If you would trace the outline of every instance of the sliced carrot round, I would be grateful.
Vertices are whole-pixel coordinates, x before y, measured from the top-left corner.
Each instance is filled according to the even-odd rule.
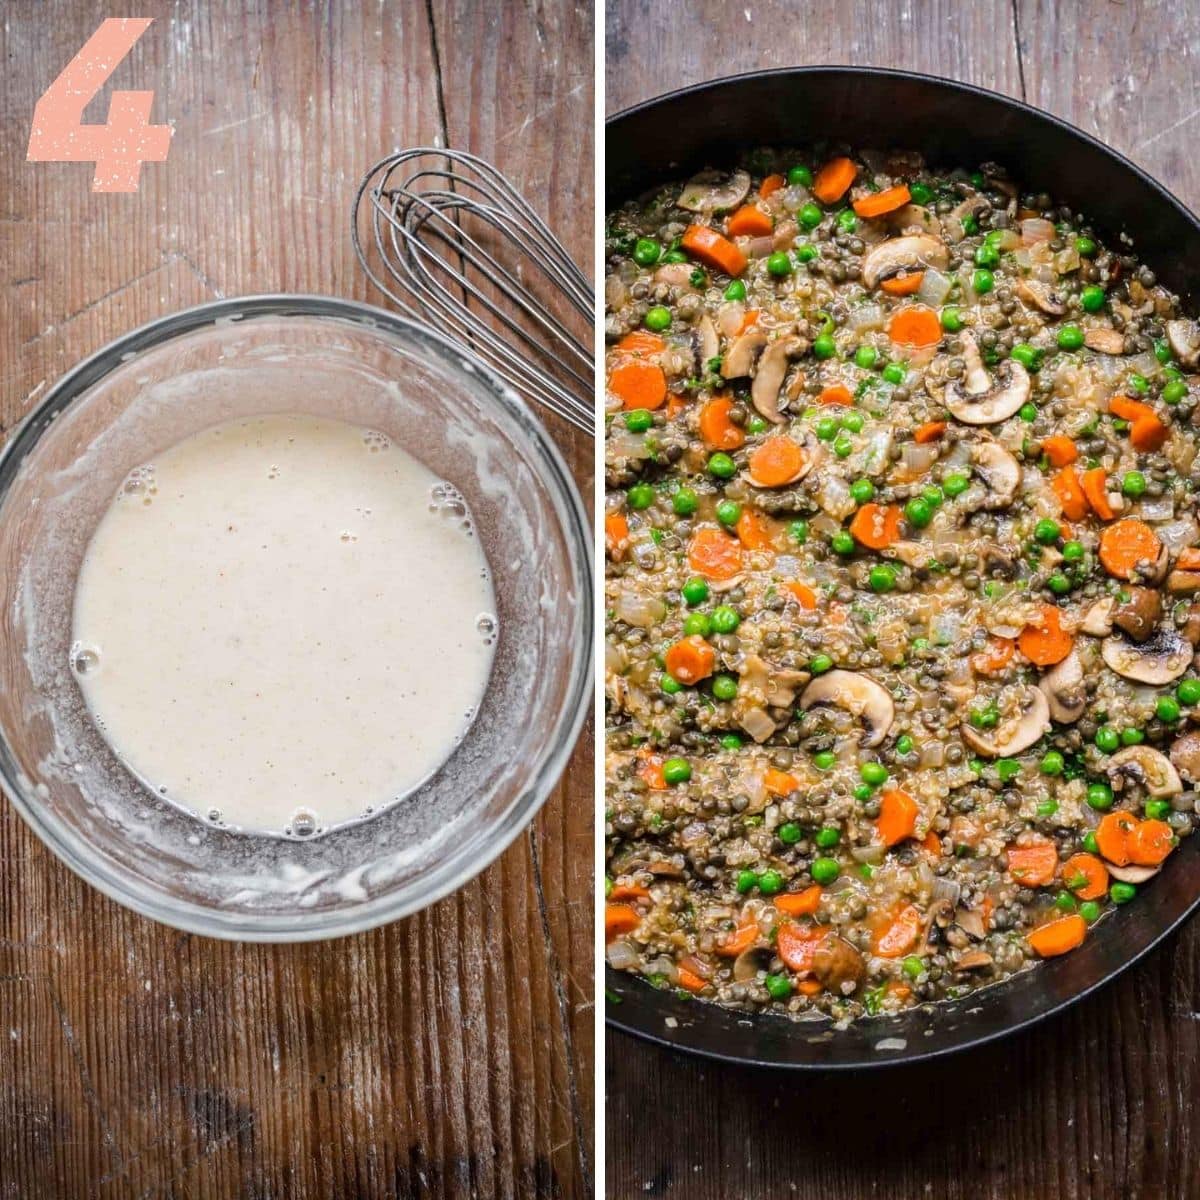
[[[606,942],[611,942],[617,937],[633,931],[640,924],[641,918],[636,909],[626,903],[607,903],[605,909],[605,928]]]
[[[1069,465],[1078,458],[1078,451],[1073,440],[1065,435],[1055,435],[1043,440],[1042,449],[1052,466],[1061,467]]]
[[[726,451],[740,448],[745,443],[745,432],[729,418],[734,405],[732,398],[726,395],[718,395],[709,400],[700,411],[699,420],[699,432],[706,445],[714,449]]]
[[[849,190],[857,174],[857,169],[852,161],[846,157],[837,157],[823,164],[817,172],[811,189],[816,198],[826,205],[835,203]]]
[[[765,199],[786,186],[786,178],[781,174],[775,173],[765,177],[758,190],[761,197]]]
[[[1015,882],[1024,887],[1035,887],[1044,886],[1053,881],[1058,867],[1057,851],[1053,842],[1046,838],[1036,837],[1024,845],[1014,844],[1006,849],[1008,871]]]
[[[976,673],[988,676],[996,675],[1002,673],[1012,661],[1015,651],[1015,643],[1013,639],[993,636],[985,649],[972,655],[969,663]]]
[[[1060,870],[1060,876],[1067,888],[1080,900],[1095,900],[1106,894],[1109,881],[1108,871],[1101,859],[1091,853],[1079,853],[1074,855],[1063,864]]]
[[[630,532],[627,518],[621,513],[608,513],[604,520],[606,549],[609,556],[615,559],[619,559],[629,539]]]
[[[768,236],[772,233],[774,226],[770,216],[754,205],[743,205],[726,219],[726,232],[731,236],[744,236],[753,237]]]
[[[907,270],[880,281],[879,288],[887,294],[898,297],[912,295],[920,290],[925,274],[923,270]]]
[[[786,772],[771,768],[767,768],[763,777],[763,785],[766,790],[773,795],[780,796],[786,795],[798,788],[798,781],[796,777]]]
[[[908,185],[900,184],[880,191],[868,194],[853,201],[852,206],[857,215],[866,218],[875,218],[892,212],[907,205],[912,198]]]
[[[1107,475],[1103,468],[1098,467],[1084,472],[1082,479],[1082,487],[1089,504],[1097,516],[1106,521],[1113,519],[1116,515],[1109,500],[1106,487]]]
[[[665,340],[650,331],[639,329],[626,334],[617,344],[617,349],[625,353],[646,356],[656,355],[663,352],[666,347]]]
[[[1129,840],[1138,823],[1137,818],[1127,811],[1119,810],[1104,814],[1095,831],[1095,838],[1098,849],[1107,861],[1117,866],[1129,865],[1130,859]]]
[[[1038,621],[1027,625],[1022,631],[1017,640],[1018,647],[1023,655],[1037,666],[1049,666],[1060,662],[1067,657],[1073,646],[1073,637],[1062,628],[1060,610],[1052,604],[1043,604]]]
[[[1099,557],[1106,570],[1115,577],[1128,580],[1132,578],[1139,566],[1151,566],[1158,560],[1162,547],[1160,540],[1150,527],[1143,522],[1134,518],[1127,518],[1107,527],[1101,534],[1099,548]]]
[[[739,542],[719,529],[705,527],[695,531],[689,544],[688,561],[693,571],[714,582],[726,582],[742,571],[742,551]]]
[[[942,437],[946,430],[948,424],[943,421],[929,421],[918,426],[914,432],[914,441],[918,444],[926,444],[937,441]]]
[[[1167,858],[1175,844],[1175,834],[1166,822],[1156,819],[1147,819],[1140,822],[1130,834],[1127,842],[1130,860],[1135,864],[1143,866],[1157,866]]]
[[[770,438],[754,449],[749,458],[749,475],[751,482],[760,487],[777,487],[784,486],[794,481],[804,469],[808,460],[804,449],[790,437],[781,434]]]
[[[664,654],[664,662],[667,670],[674,679],[686,685],[694,685],[712,674],[715,664],[715,651],[704,638],[698,635],[691,635],[672,645]]]
[[[772,549],[777,528],[769,518],[756,510],[745,508],[736,523],[735,531],[740,542],[746,550]]]
[[[667,395],[666,376],[659,366],[635,358],[617,365],[609,374],[608,388],[622,400],[623,409],[658,409],[664,402]]]
[[[930,308],[920,305],[912,305],[898,310],[891,319],[888,330],[891,341],[896,344],[920,348],[936,345],[942,340],[943,332],[938,315]]]
[[[849,389],[842,385],[833,385],[824,389],[818,396],[818,404],[825,405],[852,406],[855,402]]]
[[[884,506],[873,503],[868,503],[861,506],[850,523],[849,531],[860,544],[870,549],[879,550],[886,548],[899,539],[902,512],[900,508],[894,505]]]
[[[916,944],[923,927],[923,918],[921,912],[913,905],[909,904],[893,913],[887,923],[876,930],[872,940],[872,946],[874,953],[881,957],[897,958],[905,954]]]
[[[1073,467],[1068,465],[1059,471],[1051,480],[1051,487],[1059,501],[1063,513],[1069,520],[1078,521],[1086,517],[1088,510],[1087,501],[1078,472]]]
[[[876,822],[876,829],[883,844],[890,847],[913,836],[919,811],[918,806],[911,796],[899,789],[890,789],[880,794],[880,812]]]
[[[1071,915],[1047,922],[1027,935],[1027,939],[1030,945],[1040,957],[1050,957],[1063,954],[1083,943],[1087,930],[1086,920],[1078,914]]]
[[[814,915],[819,908],[823,891],[822,887],[816,883],[797,893],[788,893],[774,897],[773,902],[776,908],[781,912],[791,916]]]
[[[752,920],[743,920],[736,929],[726,936],[716,947],[717,953],[724,957],[736,957],[754,945],[760,936],[760,931],[757,923]]]
[[[732,276],[738,276],[744,271],[748,263],[746,256],[736,245],[714,230],[706,226],[690,225],[681,238],[682,249],[694,258],[715,270],[722,271]]]
[[[808,585],[799,581],[792,581],[785,584],[785,588],[798,603],[803,608],[810,611],[815,609],[817,605],[817,593]]]
[[[802,924],[794,921],[785,921],[779,927],[776,937],[776,950],[783,962],[794,972],[802,973],[811,971],[816,951],[830,931],[828,927]]]

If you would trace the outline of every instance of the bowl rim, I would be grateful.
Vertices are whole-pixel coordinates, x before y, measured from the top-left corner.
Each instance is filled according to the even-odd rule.
[[[645,1022],[625,1018],[620,1005],[605,998],[605,1023],[619,1032],[662,1049],[738,1067],[757,1067],[789,1072],[857,1072],[909,1066],[976,1049],[1032,1027],[1056,1015],[1109,984],[1179,931],[1200,909],[1200,890],[1178,915],[1155,932],[1143,946],[1084,987],[1006,1026],[938,1048],[838,1062],[781,1061],[762,1056],[727,1052],[718,1047],[691,1044]],[[717,77],[658,94],[605,116],[605,138],[622,121],[662,105],[689,97],[697,100],[716,88],[775,77],[837,75],[883,77],[930,85],[952,93],[969,94],[1015,110],[1024,120],[1044,123],[1114,159],[1157,196],[1200,232],[1200,217],[1143,168],[1114,147],[1068,121],[1020,99],[967,82],[899,68],[832,64],[764,68]],[[620,985],[635,987],[637,997],[653,1005],[660,993],[638,978],[620,979]],[[710,1002],[701,1002],[748,1021],[754,1014],[741,1014]],[[604,962],[605,973],[611,980],[617,973]],[[605,179],[605,206],[610,203]]]
[[[577,483],[547,430],[508,383],[449,338],[417,321],[362,302],[317,294],[279,292],[218,299],[157,317],[103,345],[59,378],[13,429],[0,451],[0,520],[15,473],[55,418],[97,382],[138,354],[222,321],[301,317],[345,322],[388,335],[439,358],[450,371],[482,383],[528,441],[543,469],[538,488],[547,495],[572,552],[572,570],[577,578],[577,642],[570,662],[565,698],[533,773],[471,855],[454,854],[435,866],[415,894],[399,898],[383,895],[332,914],[300,911],[284,916],[246,914],[187,901],[163,900],[160,890],[110,866],[90,851],[86,840],[24,793],[18,781],[22,773],[11,750],[6,729],[0,725],[0,789],[44,845],[73,872],[121,906],[181,931],[225,940],[258,943],[286,943],[325,940],[369,930],[414,914],[459,889],[491,864],[531,822],[562,775],[585,722],[591,702],[591,650],[594,633],[594,576],[591,528]]]

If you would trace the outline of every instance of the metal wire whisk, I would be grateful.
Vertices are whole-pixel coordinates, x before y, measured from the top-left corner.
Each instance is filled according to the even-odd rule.
[[[429,322],[493,368],[522,395],[590,433],[594,428],[592,325],[593,293],[587,278],[525,198],[492,165],[468,153],[451,149],[415,148],[394,153],[369,170],[356,195],[352,215],[353,244],[361,264],[374,285],[407,314]]]

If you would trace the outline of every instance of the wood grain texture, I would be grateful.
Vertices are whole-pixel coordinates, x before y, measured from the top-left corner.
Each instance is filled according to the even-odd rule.
[[[1194,1116],[1200,1097],[1200,928],[1196,922],[1113,985],[1038,1029],[956,1060],[857,1078],[776,1076],[690,1060],[609,1034],[606,1061],[608,1195],[617,1200],[643,1196],[699,1199],[911,1200],[1193,1200],[1200,1195],[1200,1136]],[[1069,0],[883,2],[678,2],[668,6],[641,0],[610,0],[607,12],[606,104],[610,112],[677,86],[760,67],[825,63],[903,67],[953,77],[1026,99],[1093,132],[1152,172],[1193,209],[1200,209],[1200,167],[1192,148],[1200,126],[1200,85],[1190,62],[1200,49],[1200,6]]]
[[[90,1197],[418,1198],[590,1196],[592,1109],[592,749],[585,733],[564,778],[530,831],[464,890],[415,918],[357,937],[306,947],[235,946],[180,934],[125,912],[70,875],[0,799],[0,1197],[33,1200]],[[399,146],[452,141],[506,166],[590,265],[591,156],[591,9],[561,0],[506,6],[501,20],[470,0],[381,3],[150,3],[131,10],[159,18],[115,75],[112,86],[155,88],[154,119],[176,126],[169,162],[145,166],[137,195],[92,195],[89,166],[24,162],[33,103],[97,26],[93,4],[5,4],[0,57],[0,429],[7,430],[66,368],[133,325],[207,299],[261,291],[318,291],[374,302],[349,245],[349,205],[358,180],[372,161]],[[592,443],[558,439],[589,496]],[[89,108],[88,119],[103,121],[107,99]]]

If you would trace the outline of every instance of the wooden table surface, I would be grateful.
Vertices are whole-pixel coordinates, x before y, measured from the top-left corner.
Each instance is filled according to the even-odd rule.
[[[94,1197],[397,1198],[581,1197],[591,1194],[592,1066],[592,737],[583,735],[565,778],[530,830],[472,884],[418,916],[364,935],[302,947],[234,945],[181,934],[121,909],[71,875],[0,799],[0,1197],[30,1200]],[[590,3],[555,0],[496,6],[464,0],[380,3],[155,2],[110,8],[158,18],[114,76],[111,87],[155,89],[153,119],[176,129],[167,163],[144,165],[137,195],[93,195],[90,165],[25,163],[33,104],[111,9],[27,0],[4,5],[0,52],[0,427],[6,431],[59,375],[92,350],[146,320],[217,297],[268,291],[322,292],[375,302],[350,248],[348,214],[354,187],[371,162],[401,145],[452,144],[491,158],[529,195],[591,273],[592,205],[593,27]],[[554,430],[589,497],[593,442]],[[89,107],[88,120],[105,120],[107,98]]]
[[[856,1079],[752,1073],[682,1058],[609,1034],[606,1062],[607,1194],[614,1199],[677,1197],[693,1200],[862,1200],[1026,1200],[1196,1200],[1200,1193],[1200,921],[1196,922],[1115,984],[1034,1031],[956,1060]],[[606,105],[610,112],[679,86],[749,69],[822,63],[902,67],[956,78],[1025,99],[1098,135],[1153,173],[1195,210],[1200,210],[1200,79],[1191,60],[1200,47],[1200,5],[1068,0],[747,0],[608,1]]]

